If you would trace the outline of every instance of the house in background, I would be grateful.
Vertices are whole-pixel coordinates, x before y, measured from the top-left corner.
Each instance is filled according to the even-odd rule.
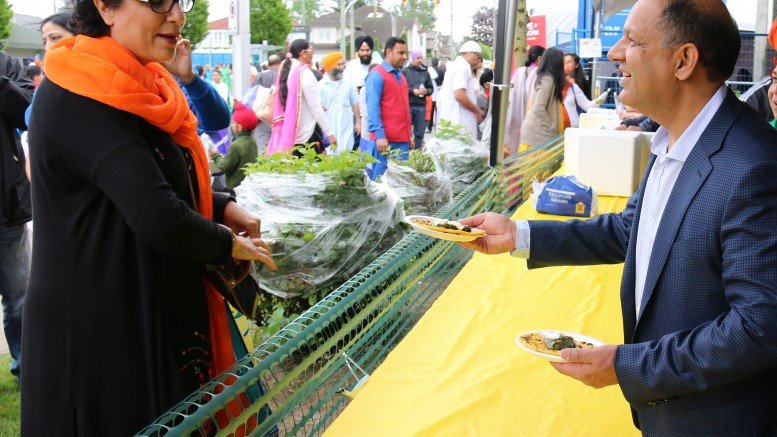
[[[218,64],[232,64],[232,48],[230,36],[228,32],[228,19],[227,17],[209,23],[209,31],[207,35],[192,51],[192,61],[193,65],[206,65],[214,66]]]
[[[43,46],[40,33],[40,25],[42,18],[21,14],[14,14],[11,21],[11,33],[5,44],[4,51],[13,57],[19,58],[23,60],[32,59],[37,55],[41,55],[43,51]]]

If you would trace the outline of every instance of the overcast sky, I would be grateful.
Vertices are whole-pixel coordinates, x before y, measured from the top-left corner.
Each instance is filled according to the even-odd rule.
[[[439,5],[435,10],[437,17],[437,30],[445,34],[449,34],[452,22],[454,30],[454,39],[459,42],[462,37],[469,34],[471,17],[479,6],[494,6],[498,4],[497,0],[441,0]],[[42,17],[48,16],[64,4],[64,0],[10,0],[13,10],[17,13]],[[734,16],[743,28],[755,22],[756,8],[756,0],[728,0],[728,4]],[[528,0],[528,7],[547,14],[555,10],[569,11],[577,8],[578,0]],[[227,16],[227,5],[229,0],[210,0],[210,19],[214,20]],[[386,7],[391,7],[400,0],[384,0],[381,4]],[[452,18],[451,16],[451,7],[455,4]]]

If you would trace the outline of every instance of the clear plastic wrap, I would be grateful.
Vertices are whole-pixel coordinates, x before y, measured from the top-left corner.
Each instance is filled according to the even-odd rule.
[[[262,220],[262,236],[270,246],[279,269],[274,272],[262,267],[258,273],[259,284],[266,290],[282,298],[307,297],[324,287],[344,282],[359,270],[401,239],[405,231],[401,201],[391,189],[372,182],[361,173],[344,176],[340,172],[282,174],[258,172],[249,174],[236,189],[238,204]]]
[[[424,151],[435,156],[443,170],[451,179],[454,196],[472,183],[489,168],[489,158],[490,154],[488,146],[481,142],[474,141],[470,145],[457,138],[442,139],[436,138],[425,142]]]
[[[393,189],[404,202],[404,210],[406,214],[432,215],[451,200],[452,194],[452,186],[450,177],[442,169],[435,155],[425,154],[418,151],[411,151],[407,161],[400,161],[389,159],[387,171],[381,176],[381,181]]]

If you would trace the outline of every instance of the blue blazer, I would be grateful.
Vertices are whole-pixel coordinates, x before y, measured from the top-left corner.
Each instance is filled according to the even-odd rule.
[[[634,411],[635,424],[647,435],[665,436],[714,435],[777,435],[777,132],[730,92],[688,157],[669,198],[655,240],[647,274],[640,316],[635,315],[635,252],[640,212],[646,181],[655,156],[651,160],[639,188],[621,213],[565,222],[532,221],[529,268],[625,262],[621,287],[624,342],[617,350],[615,368],[622,392]]]

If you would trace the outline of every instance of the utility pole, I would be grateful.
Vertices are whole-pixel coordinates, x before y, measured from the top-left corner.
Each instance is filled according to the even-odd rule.
[[[236,2],[237,33],[233,37],[233,55],[232,59],[233,71],[233,95],[240,99],[249,86],[249,65],[248,60],[250,56],[250,15],[249,0],[231,0]]]

